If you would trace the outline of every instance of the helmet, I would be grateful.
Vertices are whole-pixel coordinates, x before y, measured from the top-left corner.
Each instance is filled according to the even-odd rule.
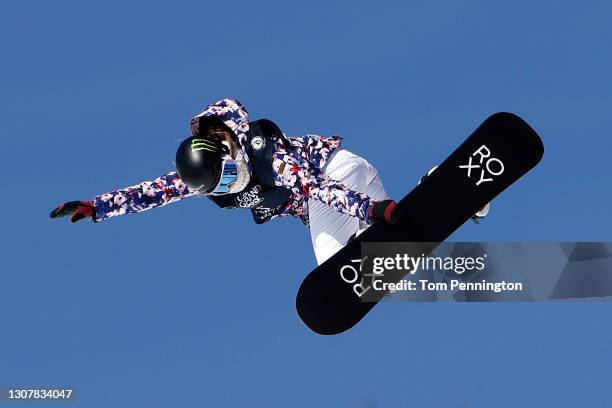
[[[237,164],[229,154],[229,149],[218,140],[205,136],[193,136],[184,140],[180,145],[176,154],[176,165],[177,171],[180,177],[187,186],[203,194],[212,194],[210,195],[223,194],[229,192],[231,186],[238,178]]]

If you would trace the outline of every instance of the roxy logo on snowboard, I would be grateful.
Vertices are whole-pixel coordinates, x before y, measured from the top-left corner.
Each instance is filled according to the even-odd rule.
[[[470,156],[467,164],[459,165],[458,167],[466,170],[468,179],[476,179],[476,186],[479,186],[483,183],[494,181],[495,177],[504,173],[504,163],[499,159],[492,156],[492,151],[485,145],[483,145]]]

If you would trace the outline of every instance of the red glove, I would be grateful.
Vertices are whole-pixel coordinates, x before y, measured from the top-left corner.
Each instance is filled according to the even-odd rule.
[[[377,202],[372,202],[369,211],[369,216],[370,222],[384,221],[389,224],[394,224],[398,222],[401,215],[401,211],[397,207],[397,203],[393,200],[385,200]]]
[[[71,215],[71,222],[73,223],[85,218],[89,218],[93,219],[95,213],[93,203],[90,201],[73,201],[62,204],[51,212],[50,215],[51,219],[62,217],[67,215]]]

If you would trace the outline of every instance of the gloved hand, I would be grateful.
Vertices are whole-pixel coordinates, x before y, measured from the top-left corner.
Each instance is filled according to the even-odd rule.
[[[369,212],[369,218],[370,222],[384,221],[389,224],[393,224],[397,223],[401,215],[401,211],[397,207],[397,203],[393,200],[382,200],[384,201],[373,202],[370,207]]]
[[[85,218],[89,218],[93,219],[95,213],[93,203],[90,201],[72,201],[62,204],[51,212],[50,216],[52,219],[66,216],[67,215],[71,215],[71,222],[73,223]]]

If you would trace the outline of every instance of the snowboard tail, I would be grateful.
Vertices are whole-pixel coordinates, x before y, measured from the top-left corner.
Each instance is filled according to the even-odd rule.
[[[514,114],[501,112],[489,117],[428,177],[397,203],[403,217],[394,225],[376,223],[308,275],[300,286],[296,301],[297,312],[304,323],[314,332],[325,335],[337,334],[348,330],[360,321],[386,294],[382,291],[377,291],[373,300],[369,292],[369,302],[364,302],[360,294],[367,284],[360,272],[361,244],[365,242],[411,242],[438,243],[443,241],[483,207],[539,163],[544,153],[543,143],[537,133],[523,120]],[[424,250],[426,255],[435,249],[436,244],[428,244]],[[347,280],[347,268],[356,275]],[[398,282],[404,275],[394,277]]]

